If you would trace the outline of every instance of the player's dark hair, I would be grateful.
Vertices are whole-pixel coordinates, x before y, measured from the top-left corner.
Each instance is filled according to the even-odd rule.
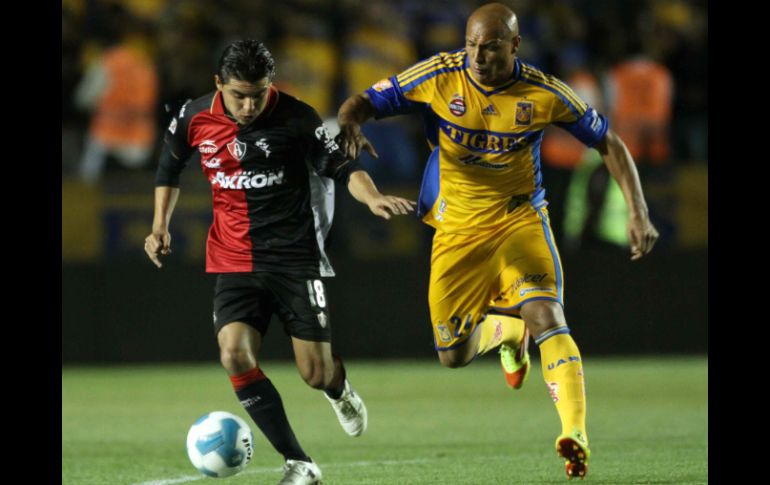
[[[261,42],[254,40],[240,40],[232,43],[225,48],[220,58],[218,72],[222,83],[227,83],[231,77],[246,82],[254,83],[266,77],[271,81],[275,73],[275,63],[271,53]]]

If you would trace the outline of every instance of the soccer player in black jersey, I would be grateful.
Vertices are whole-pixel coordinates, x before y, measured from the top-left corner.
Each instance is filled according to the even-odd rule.
[[[223,51],[215,77],[216,91],[186,103],[174,117],[167,130],[157,172],[152,233],[145,239],[145,252],[160,269],[160,257],[171,253],[169,222],[179,195],[179,175],[191,158],[197,161],[212,187],[214,215],[207,239],[206,272],[217,274],[213,315],[222,366],[226,369],[239,400],[272,445],[286,460],[283,484],[311,484],[320,482],[321,470],[301,448],[289,424],[279,393],[261,370],[258,359],[261,343],[273,313],[277,314],[291,338],[298,371],[309,386],[324,391],[346,433],[358,437],[367,428],[367,408],[347,380],[341,359],[332,353],[327,297],[321,277],[335,275],[324,252],[324,238],[331,222],[334,180],[347,186],[352,196],[385,219],[414,210],[414,201],[381,194],[369,176],[357,163],[346,158],[312,107],[272,87],[274,60],[264,45],[251,39],[234,42]]]

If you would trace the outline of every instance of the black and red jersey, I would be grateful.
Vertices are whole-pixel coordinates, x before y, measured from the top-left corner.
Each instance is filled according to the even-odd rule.
[[[240,127],[226,113],[221,93],[217,91],[185,104],[168,127],[156,179],[156,186],[178,186],[179,174],[190,159],[200,160],[200,167],[211,184],[213,200],[213,221],[207,237],[206,271],[212,273],[267,271],[309,272],[323,276],[332,276],[333,272],[323,251],[323,240],[330,224],[333,211],[333,183],[327,177],[346,184],[350,173],[360,167],[346,159],[313,108],[291,96],[271,87],[266,105],[260,116],[247,126]]]

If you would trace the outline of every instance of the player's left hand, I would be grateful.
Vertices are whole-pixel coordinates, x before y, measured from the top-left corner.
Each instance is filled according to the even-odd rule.
[[[149,258],[159,269],[163,266],[159,259],[160,255],[166,256],[172,252],[170,247],[171,241],[171,236],[167,229],[154,230],[145,240],[144,250]]]
[[[368,205],[372,213],[387,220],[391,219],[391,215],[405,215],[413,211],[416,205],[415,201],[409,200],[401,197],[386,195],[381,195],[368,202]]]
[[[648,215],[630,216],[628,223],[628,231],[631,250],[632,253],[631,260],[637,260],[651,251],[659,236],[658,232],[650,220]]]
[[[361,132],[361,128],[359,124],[353,123],[342,123],[339,125],[340,131],[335,140],[340,146],[343,152],[348,159],[354,160],[358,159],[362,150],[366,150],[374,159],[379,159],[379,156],[371,143]]]

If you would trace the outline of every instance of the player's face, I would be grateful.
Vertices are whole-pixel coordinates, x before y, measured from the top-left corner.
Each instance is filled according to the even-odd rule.
[[[494,86],[502,84],[509,80],[513,72],[515,57],[521,37],[514,37],[492,29],[479,22],[468,26],[465,49],[468,55],[470,72],[475,80],[487,86]]]
[[[231,77],[226,83],[222,83],[221,77],[215,75],[215,81],[218,90],[222,92],[223,99],[225,106],[229,112],[235,119],[239,125],[246,125],[252,122],[264,109],[267,103],[269,88],[271,84],[267,77],[254,83],[239,80]]]

